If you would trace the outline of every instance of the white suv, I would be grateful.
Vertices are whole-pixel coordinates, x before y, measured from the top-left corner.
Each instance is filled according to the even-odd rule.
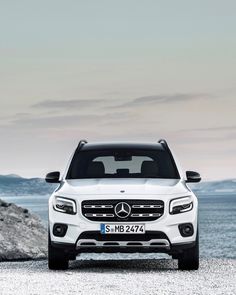
[[[75,151],[65,172],[64,176],[60,179],[60,172],[52,172],[46,175],[46,182],[60,183],[49,199],[49,227],[48,260],[50,269],[67,269],[69,260],[74,260],[79,253],[84,252],[159,252],[166,253],[178,260],[179,269],[186,270],[196,270],[199,266],[198,217],[198,200],[185,182],[198,182],[202,179],[197,172],[187,171],[185,177],[178,166],[165,140],[160,140],[156,143],[89,143],[82,139]]]

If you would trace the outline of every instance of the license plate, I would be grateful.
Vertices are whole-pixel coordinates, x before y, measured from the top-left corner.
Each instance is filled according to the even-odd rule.
[[[135,225],[133,224],[101,224],[101,234],[144,234],[145,232],[145,228],[144,224]]]

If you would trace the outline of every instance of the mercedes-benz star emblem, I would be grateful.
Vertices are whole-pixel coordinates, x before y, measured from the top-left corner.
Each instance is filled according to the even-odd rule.
[[[128,204],[124,202],[121,202],[116,205],[114,210],[116,215],[118,216],[116,217],[122,218],[126,218],[130,215],[131,211],[131,207]]]

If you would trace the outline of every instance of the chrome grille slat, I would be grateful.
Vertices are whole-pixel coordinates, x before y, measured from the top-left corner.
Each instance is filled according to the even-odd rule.
[[[141,213],[137,214],[131,214],[131,217],[159,217],[163,214],[157,213]]]
[[[132,205],[132,208],[163,208],[163,205]]]
[[[113,208],[113,205],[84,205],[83,208]]]
[[[88,217],[114,217],[114,214],[99,213],[86,213],[85,216]]]

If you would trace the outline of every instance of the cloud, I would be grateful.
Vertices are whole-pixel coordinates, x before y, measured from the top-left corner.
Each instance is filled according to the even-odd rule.
[[[119,104],[117,104],[117,100],[113,99],[77,99],[65,100],[67,99],[59,100],[45,100],[35,104],[31,105],[31,108],[49,110],[70,110],[77,111],[81,109],[92,108],[97,107],[105,109],[122,109],[120,108],[129,109],[135,107],[146,105],[151,106],[155,104],[165,104],[176,103],[184,101],[189,101],[191,100],[204,98],[204,99],[212,97],[211,95],[202,93],[182,93],[177,94],[172,94],[158,95],[144,96],[129,100],[130,99],[123,99],[119,101]]]
[[[194,132],[207,132],[211,131],[215,132],[222,131],[232,131],[236,130],[236,125],[230,125],[228,126],[209,127],[199,128],[187,129],[178,130],[181,132],[187,132],[185,131]]]
[[[198,99],[203,98],[208,98],[212,97],[211,95],[202,93],[188,93],[190,94],[182,93],[184,94],[179,93],[179,94],[160,95],[144,96],[137,98],[134,99],[128,102],[112,107],[113,108],[131,107],[135,107],[140,105],[162,104],[173,103]]]
[[[162,95],[146,96],[138,98],[136,98],[133,102],[134,104],[145,103],[170,103],[175,102],[184,101],[192,99],[199,98],[199,93],[198,95],[194,94],[175,94],[171,95]]]
[[[223,144],[228,143],[234,141],[236,144],[236,125],[229,125],[229,126],[207,127],[185,129],[181,129],[171,133],[171,137],[175,139],[178,145],[184,146],[187,145],[196,144],[196,146],[202,146],[202,145],[206,146],[208,143],[212,142],[217,142],[216,149],[219,147],[219,144]]]
[[[49,128],[65,128],[72,127],[70,128],[87,125],[91,127],[95,125],[118,123],[120,123],[130,117],[130,114],[123,112],[114,112],[116,113],[98,114],[76,115],[45,116],[37,117],[36,116],[28,118],[20,118],[12,120],[8,126],[12,129],[12,124],[16,128],[23,128],[23,127],[31,129],[40,128],[40,129]]]
[[[73,99],[71,100],[45,100],[31,106],[33,108],[53,109],[72,109],[79,108],[94,107],[96,104],[96,106],[107,101],[108,100],[102,99]]]

